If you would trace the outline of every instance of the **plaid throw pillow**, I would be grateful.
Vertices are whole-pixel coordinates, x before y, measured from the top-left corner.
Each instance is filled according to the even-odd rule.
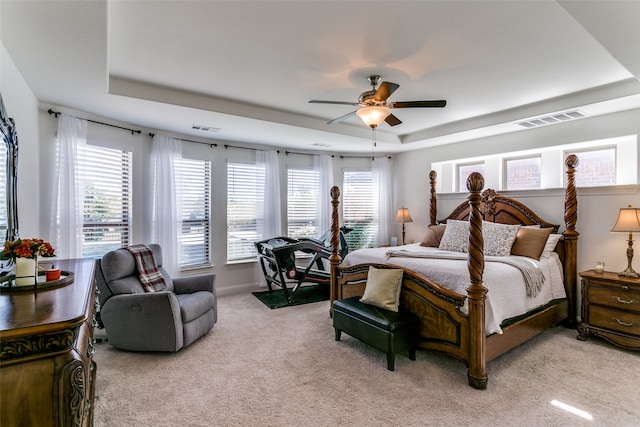
[[[167,286],[163,277],[159,271],[152,250],[146,245],[140,244],[126,247],[126,248],[135,258],[140,280],[141,283],[145,292],[156,292],[166,290]]]

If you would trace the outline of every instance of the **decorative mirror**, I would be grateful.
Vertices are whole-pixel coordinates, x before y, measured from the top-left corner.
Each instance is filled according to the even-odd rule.
[[[0,206],[0,213],[6,214],[6,227],[5,241],[11,241],[15,240],[19,237],[18,228],[17,201],[17,177],[18,155],[18,139],[14,120],[8,116],[0,93],[0,126],[2,141],[2,149],[7,159],[1,167],[0,172],[4,178],[5,189],[4,206]],[[5,224],[0,223],[0,227],[4,226]]]

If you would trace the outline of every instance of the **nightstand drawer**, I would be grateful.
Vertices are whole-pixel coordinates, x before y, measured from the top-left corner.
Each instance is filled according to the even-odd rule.
[[[632,334],[640,336],[640,316],[632,313],[592,305],[589,308],[588,322],[590,325],[620,332],[627,334]]]
[[[603,305],[609,307],[633,311],[640,313],[640,292],[634,292],[629,290],[625,290],[621,288],[609,287],[605,288],[599,286],[593,285],[588,288],[588,301],[592,304]]]

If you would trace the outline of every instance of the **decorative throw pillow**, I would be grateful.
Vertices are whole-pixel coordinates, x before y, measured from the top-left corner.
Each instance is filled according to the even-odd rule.
[[[425,235],[420,244],[421,246],[430,247],[439,247],[441,240],[446,228],[446,225],[430,225]]]
[[[519,225],[509,225],[483,221],[484,256],[509,256],[517,234],[521,226]]]
[[[439,249],[444,250],[467,253],[468,249],[468,244],[469,224],[467,221],[451,220],[447,220],[447,222],[444,233],[440,242]]]
[[[533,228],[521,227],[517,234],[515,241],[511,250],[511,254],[514,255],[523,256],[539,260],[549,236],[553,230],[552,228]]]
[[[361,297],[360,302],[391,311],[398,312],[403,273],[403,269],[380,269],[370,266],[367,281],[365,288],[364,295]]]
[[[541,257],[549,257],[552,252],[554,252],[556,246],[562,237],[562,235],[560,234],[550,234],[547,239],[545,246],[542,252]]]

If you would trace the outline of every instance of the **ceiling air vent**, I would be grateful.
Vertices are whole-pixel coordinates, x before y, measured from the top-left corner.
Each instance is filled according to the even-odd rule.
[[[518,125],[525,128],[532,128],[537,127],[564,122],[581,118],[586,117],[586,114],[581,112],[577,110],[571,110],[573,111],[568,111],[551,115],[537,117],[531,119],[515,123]]]
[[[192,125],[192,129],[197,130],[203,131],[204,132],[219,133],[221,130],[221,128],[205,126],[196,125]]]

